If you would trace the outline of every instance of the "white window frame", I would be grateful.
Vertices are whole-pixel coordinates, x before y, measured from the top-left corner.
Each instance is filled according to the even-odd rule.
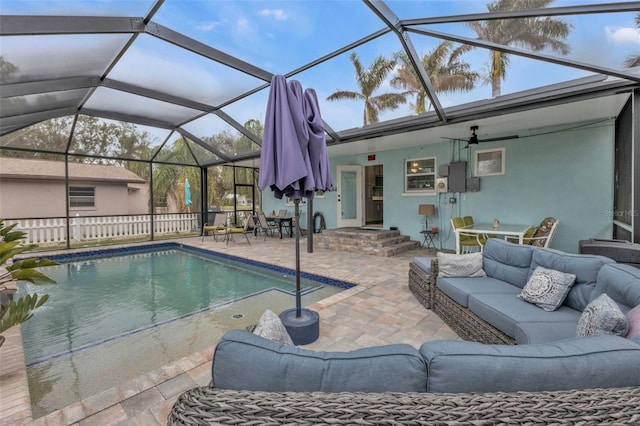
[[[69,209],[89,209],[96,208],[96,188],[93,186],[69,186]],[[73,190],[77,190],[85,191],[90,190],[94,195],[72,195]],[[73,205],[74,201],[79,201],[81,200],[92,201],[92,205]]]
[[[479,150],[474,151],[474,176],[479,177],[504,175],[506,168],[506,156],[505,147],[495,148]],[[481,160],[481,154],[493,153],[498,152],[500,153],[500,170],[496,171],[481,173],[481,163],[492,161],[490,160]]]
[[[437,157],[421,157],[417,158],[405,159],[403,166],[404,182],[404,195],[421,194],[419,195],[426,194],[435,193],[435,187],[437,164]],[[434,183],[434,187],[425,189],[409,189],[409,177],[414,177],[416,176],[433,176]],[[433,170],[430,172],[411,174],[407,173],[409,163],[424,160],[433,160]]]

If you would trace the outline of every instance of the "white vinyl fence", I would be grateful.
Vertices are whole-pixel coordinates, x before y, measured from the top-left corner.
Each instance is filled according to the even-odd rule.
[[[150,235],[151,225],[151,215],[131,215],[130,216],[70,217],[70,238],[75,241],[95,241],[103,239],[123,239]],[[47,218],[45,219],[29,219],[5,220],[6,225],[17,223],[16,229],[26,233],[26,244],[62,243],[66,241],[66,218]],[[195,231],[199,232],[199,222],[197,213],[190,213],[186,214],[166,214],[154,216],[154,235],[187,233]]]

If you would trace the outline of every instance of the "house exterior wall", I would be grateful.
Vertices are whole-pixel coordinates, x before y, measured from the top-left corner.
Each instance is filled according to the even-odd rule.
[[[0,218],[37,218],[64,217],[66,213],[65,205],[66,201],[65,190],[65,185],[63,181],[53,180],[0,179]],[[93,216],[139,214],[144,214],[148,212],[146,197],[148,197],[148,186],[138,191],[129,191],[126,183],[85,182],[73,181],[72,186],[95,186],[95,200],[96,206],[91,208],[70,207],[69,216]]]
[[[0,217],[7,219],[10,218],[37,218],[60,217],[65,215],[65,189],[64,182],[49,180],[0,179]]]
[[[420,233],[425,219],[418,215],[418,204],[435,204],[437,216],[429,218],[429,227],[438,226],[440,230],[438,245],[446,249],[455,249],[455,237],[450,224],[450,217],[472,215],[476,222],[490,222],[496,217],[503,223],[538,225],[544,217],[553,216],[561,222],[551,244],[552,248],[574,253],[578,251],[578,240],[592,238],[612,238],[612,218],[606,213],[612,210],[614,181],[614,127],[612,121],[598,127],[497,142],[481,143],[478,149],[505,147],[506,170],[504,175],[481,177],[480,192],[408,195],[404,193],[404,160],[413,158],[436,157],[436,168],[454,161],[468,161],[468,178],[473,165],[472,151],[464,149],[453,150],[452,142],[439,142],[410,148],[377,152],[375,162],[368,161],[368,153],[356,155],[330,158],[334,186],[337,179],[336,169],[338,165],[384,165],[384,229],[397,225],[402,233],[414,240],[423,241]],[[323,211],[328,229],[337,227],[337,192],[327,192],[323,198],[314,200],[314,211]],[[286,200],[276,200],[268,189],[262,194],[263,210],[267,212],[287,207],[291,213],[294,207],[286,205]],[[305,228],[306,209],[303,203],[301,222]],[[448,203],[451,196],[458,200],[455,204]]]
[[[149,214],[149,184],[129,184],[129,188],[135,188],[135,190],[129,189],[128,194],[128,214]]]

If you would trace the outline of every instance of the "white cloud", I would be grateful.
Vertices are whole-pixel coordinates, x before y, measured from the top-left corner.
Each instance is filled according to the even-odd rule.
[[[288,16],[283,9],[262,9],[257,13],[261,16],[272,17],[277,20],[279,21],[283,21],[288,19]]]
[[[236,21],[236,28],[241,34],[252,33],[253,33],[253,30],[249,22],[246,18],[241,18]]]
[[[610,27],[605,27],[605,31],[607,39],[614,42],[623,43],[633,43],[640,44],[640,29],[637,28],[625,27],[614,28]]]
[[[216,21],[213,21],[209,22],[204,22],[196,26],[197,30],[208,32],[214,30],[219,26],[222,25],[222,22]]]

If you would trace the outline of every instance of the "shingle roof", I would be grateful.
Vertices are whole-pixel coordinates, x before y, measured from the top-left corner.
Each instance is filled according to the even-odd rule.
[[[60,161],[40,160],[17,158],[0,157],[0,178],[40,179],[53,180],[64,180],[65,176],[65,163]],[[69,162],[69,179],[72,181],[116,182],[137,183],[145,183],[146,181],[134,173],[122,167],[107,165],[86,164]]]

